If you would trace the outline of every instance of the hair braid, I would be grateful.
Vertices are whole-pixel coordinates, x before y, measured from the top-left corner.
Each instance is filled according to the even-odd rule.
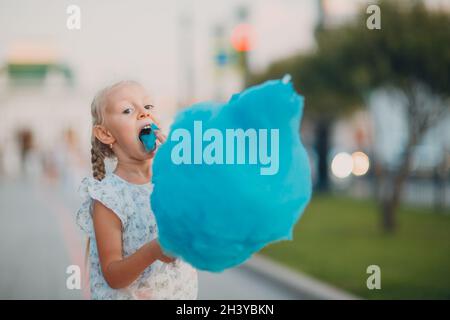
[[[91,160],[93,177],[98,180],[100,181],[104,178],[106,173],[104,159],[105,158],[101,151],[99,151],[96,143],[93,143],[91,150]]]

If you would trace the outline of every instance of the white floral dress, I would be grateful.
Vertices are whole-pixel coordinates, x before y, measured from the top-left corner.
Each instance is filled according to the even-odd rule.
[[[89,259],[91,299],[197,299],[198,287],[197,271],[188,264],[179,259],[172,263],[167,264],[157,260],[148,267],[144,271],[135,281],[126,288],[118,289],[111,289],[103,277],[99,260],[92,219],[92,207],[93,199],[97,200],[110,209],[118,216],[122,223],[123,253],[124,258],[131,255],[146,243],[156,238],[158,231],[155,218],[150,206],[150,195],[154,186],[150,183],[139,185],[130,183],[113,173],[108,173],[102,181],[89,177],[84,178],[78,191],[84,200],[76,215],[76,221],[79,227],[90,237]]]

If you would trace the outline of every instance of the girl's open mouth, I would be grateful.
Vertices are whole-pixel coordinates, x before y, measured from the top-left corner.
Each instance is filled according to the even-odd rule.
[[[154,124],[144,126],[139,133],[139,138],[140,140],[143,144],[147,152],[151,152],[155,150],[156,148],[156,144],[157,138],[155,132],[155,131],[160,129]]]

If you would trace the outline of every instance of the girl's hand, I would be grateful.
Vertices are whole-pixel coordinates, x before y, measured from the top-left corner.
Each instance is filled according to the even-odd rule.
[[[167,140],[167,136],[166,135],[162,133],[161,129],[161,125],[159,121],[156,118],[152,117],[151,118],[154,123],[155,123],[158,128],[158,130],[154,130],[154,132],[157,138],[157,142],[161,145],[162,144]]]
[[[165,263],[171,263],[175,261],[177,259],[164,254],[160,245],[158,239],[155,239],[151,241],[156,252],[157,259]]]
[[[160,131],[162,130],[156,130],[155,133],[156,137],[160,144],[162,144],[167,140],[167,136]]]

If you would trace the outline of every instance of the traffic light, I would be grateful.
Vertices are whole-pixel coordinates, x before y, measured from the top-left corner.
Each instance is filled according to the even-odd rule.
[[[252,49],[253,44],[252,41],[253,36],[252,34],[253,30],[251,25],[247,23],[239,23],[233,30],[231,36],[231,42],[234,49],[239,52],[246,52]]]

